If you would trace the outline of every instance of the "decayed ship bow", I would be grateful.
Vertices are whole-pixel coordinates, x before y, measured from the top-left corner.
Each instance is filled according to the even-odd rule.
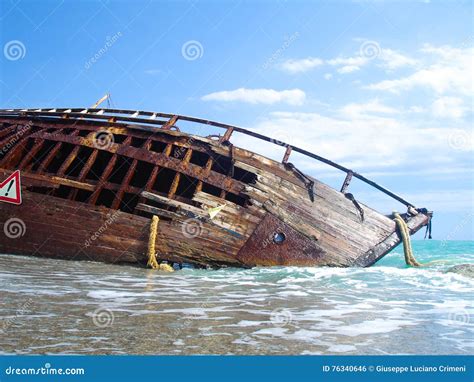
[[[359,202],[348,191],[352,177],[358,178],[406,206],[408,212],[402,215],[412,235],[430,222],[431,214],[425,209],[416,209],[412,204],[359,174],[319,156],[241,128],[191,117],[141,111],[97,109],[0,110],[0,182],[18,169],[21,175],[22,204],[18,205],[0,203],[1,221],[4,234],[0,241],[0,252],[4,253],[120,263],[147,264],[147,250],[150,239],[150,223],[153,216],[160,217],[154,242],[158,261],[194,264],[198,266],[235,266],[239,267],[283,265],[328,266],[370,266],[401,242],[393,217],[385,216]],[[343,171],[341,190],[336,190],[301,172],[290,161],[293,150]],[[244,134],[285,147],[286,151],[281,164],[231,144],[234,134]],[[202,137],[212,129],[223,129],[223,135]],[[188,125],[193,134],[179,130]]]

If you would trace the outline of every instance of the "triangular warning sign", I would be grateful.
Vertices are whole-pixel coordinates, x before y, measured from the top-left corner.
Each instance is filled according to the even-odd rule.
[[[0,183],[0,202],[12,203],[18,205],[22,203],[21,194],[20,172],[21,171],[17,170],[11,174],[7,179]]]
[[[208,211],[208,213],[211,219],[212,219],[227,205],[225,204],[212,208],[209,208]]]

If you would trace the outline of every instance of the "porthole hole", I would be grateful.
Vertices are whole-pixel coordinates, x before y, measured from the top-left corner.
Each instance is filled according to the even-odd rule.
[[[273,236],[273,242],[276,244],[282,244],[286,239],[286,237],[284,233],[280,232],[275,232]]]

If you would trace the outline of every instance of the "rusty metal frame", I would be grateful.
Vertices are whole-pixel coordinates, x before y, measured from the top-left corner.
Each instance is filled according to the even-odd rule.
[[[105,129],[114,134],[127,136],[124,140],[106,147],[95,147],[93,140],[98,129],[97,122],[84,123],[83,119],[77,120],[61,117],[61,121],[67,119],[71,120],[72,124],[55,123],[49,119],[5,117],[0,116],[0,121],[10,133],[23,124],[30,124],[39,130],[23,137],[23,143],[9,150],[0,160],[0,167],[13,159],[13,166],[21,165],[26,169],[37,166],[33,172],[28,171],[22,175],[28,179],[29,187],[38,187],[35,192],[43,193],[52,191],[56,196],[70,200],[79,200],[79,192],[86,191],[91,194],[81,194],[80,201],[95,205],[102,205],[98,201],[103,190],[111,191],[114,195],[107,201],[106,207],[142,215],[150,206],[145,205],[145,209],[136,207],[146,202],[140,194],[145,190],[186,204],[193,205],[192,199],[176,192],[183,174],[202,185],[203,181],[221,190],[221,195],[229,193],[238,196],[245,186],[237,179],[227,179],[226,175],[212,170],[208,165],[214,161],[207,147],[196,146],[182,140],[183,134],[164,134],[154,135],[155,131],[136,130],[120,126],[110,126],[110,118]],[[152,189],[155,181],[159,181],[159,171],[166,168],[175,173],[170,187],[167,185],[168,191],[164,192]],[[63,162],[59,164],[59,168],[52,175],[46,170],[56,154],[65,143],[74,146],[67,151]],[[144,184],[138,187],[132,185],[131,180],[136,175],[138,162],[151,164],[154,169],[145,175]],[[124,175],[120,184],[107,181],[117,170],[115,166],[119,157],[131,159],[132,163],[123,169]],[[107,164],[97,173],[92,173],[98,180],[86,179],[98,159],[98,152],[109,152],[111,156]],[[189,163],[194,150],[209,155],[205,166]],[[185,151],[184,157],[170,156],[174,146]],[[137,198],[131,206],[125,200],[125,194],[132,194]],[[158,142],[166,146],[158,151],[151,150],[153,142]],[[143,140],[141,144],[133,145],[133,138]],[[82,148],[92,149],[90,153],[80,154]],[[27,141],[32,147],[25,151]],[[50,150],[45,152],[46,145],[52,146]],[[9,128],[12,121],[15,125],[15,129]]]
[[[286,148],[284,161],[288,161],[291,150],[299,153],[335,168],[360,180],[394,199],[408,207],[414,207],[414,205],[386,188],[358,173],[352,170],[323,157],[287,143],[279,141],[258,133],[240,127],[204,119],[188,116],[164,113],[160,113],[147,111],[138,111],[115,109],[107,109],[61,108],[54,108],[52,109],[0,109],[0,116],[25,117],[37,117],[41,119],[46,119],[63,118],[68,117],[91,121],[109,121],[113,120],[117,123],[130,122],[134,124],[138,127],[141,125],[149,125],[158,126],[162,129],[169,129],[174,126],[179,121],[192,122],[203,125],[226,129],[226,132],[220,142],[223,143],[224,139],[228,139],[233,132],[241,133]],[[126,127],[134,128],[133,124]]]

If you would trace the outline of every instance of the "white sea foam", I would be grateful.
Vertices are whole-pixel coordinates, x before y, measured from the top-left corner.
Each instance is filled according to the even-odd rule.
[[[305,292],[299,291],[284,291],[282,292],[278,292],[277,295],[286,297],[297,296],[309,296],[309,294]]]
[[[443,273],[447,266],[415,268],[380,266],[364,269],[275,267],[240,270],[231,269],[212,271],[188,269],[164,276],[147,270],[107,265],[83,262],[77,263],[71,273],[71,263],[39,258],[26,269],[22,257],[0,256],[0,286],[3,316],[15,320],[2,339],[2,352],[36,352],[30,345],[33,328],[42,328],[40,346],[46,345],[45,352],[101,352],[120,354],[125,352],[127,344],[140,342],[140,350],[187,354],[205,352],[241,354],[247,352],[271,353],[316,354],[338,353],[343,354],[373,353],[382,354],[404,351],[408,337],[411,352],[451,354],[471,354],[473,350],[474,323],[473,280],[453,273]],[[113,330],[102,330],[93,325],[92,314],[98,307],[112,311],[115,318]],[[272,320],[272,315],[289,311],[290,315],[281,314],[286,320]],[[23,308],[24,301],[31,302]],[[402,257],[395,262],[401,264]]]
[[[261,329],[257,331],[256,331],[252,334],[259,335],[269,335],[279,337],[285,336],[285,334],[288,330],[288,329],[280,327],[268,327],[270,328]]]
[[[339,344],[337,345],[333,345],[329,346],[328,351],[328,352],[333,353],[342,353],[354,351],[357,349],[354,345],[349,345]]]
[[[418,324],[415,322],[404,320],[380,319],[377,319],[369,321],[364,321],[360,323],[336,328],[336,334],[347,336],[354,337],[362,335],[374,334],[387,333],[398,330],[406,326],[413,326]]]

